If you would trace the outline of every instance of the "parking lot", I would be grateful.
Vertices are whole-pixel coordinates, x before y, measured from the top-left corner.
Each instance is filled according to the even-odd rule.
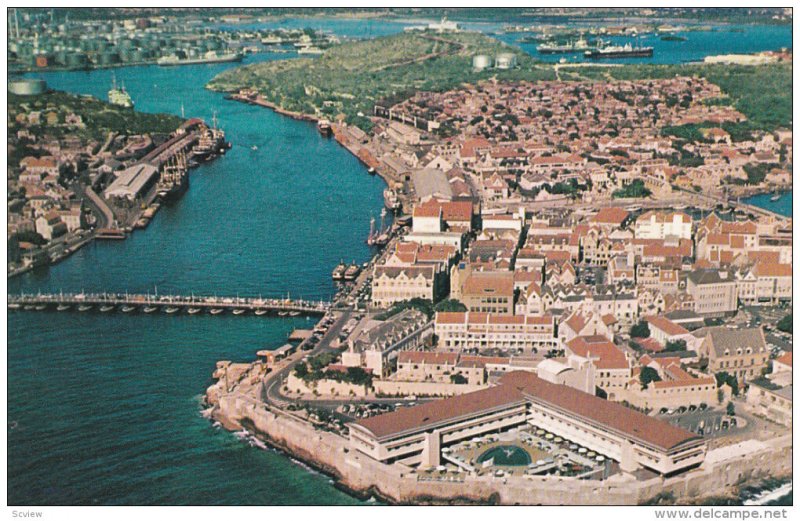
[[[696,409],[682,413],[675,411],[671,414],[667,413],[657,415],[660,419],[667,422],[708,438],[713,438],[740,433],[743,428],[747,426],[747,420],[739,416],[728,416],[724,408],[717,408],[704,410]]]

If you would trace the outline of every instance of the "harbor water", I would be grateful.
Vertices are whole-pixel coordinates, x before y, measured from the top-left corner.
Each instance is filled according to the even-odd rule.
[[[115,504],[358,504],[357,500],[335,489],[327,476],[311,473],[281,454],[253,448],[200,417],[200,400],[218,360],[251,361],[256,350],[279,346],[291,330],[311,323],[301,318],[76,313],[55,311],[38,313],[11,312],[8,318],[8,503],[12,505]],[[105,99],[114,74],[130,93],[139,111],[177,113],[210,121],[215,112],[233,147],[226,155],[191,172],[191,187],[182,199],[161,209],[148,227],[122,242],[95,242],[59,264],[9,280],[9,292],[105,291],[258,296],[328,299],[334,291],[329,272],[339,261],[364,263],[372,254],[364,243],[372,216],[379,216],[383,183],[332,140],[321,137],[312,124],[283,117],[263,108],[237,103],[204,89],[205,82],[234,63],[164,68],[153,66],[39,74],[53,88]],[[352,29],[355,38],[401,31],[403,24],[382,25],[378,20],[368,29]],[[248,56],[245,61],[284,59],[290,54]]]
[[[358,501],[334,488],[326,476],[311,474],[282,455],[250,447],[229,433],[216,429],[200,415],[200,400],[218,360],[251,361],[256,350],[281,346],[290,330],[314,324],[302,318],[55,312],[8,314],[8,447],[8,504],[352,504]],[[64,291],[146,292],[242,296],[286,296],[329,300],[334,289],[329,273],[340,260],[366,262],[371,252],[365,244],[370,216],[379,216],[384,184],[334,141],[320,136],[313,124],[289,119],[266,109],[230,101],[202,86],[228,64],[160,68],[156,66],[116,69],[140,111],[182,113],[210,120],[215,112],[233,147],[226,155],[191,172],[191,186],[182,199],[161,209],[146,230],[136,232],[126,241],[94,242],[59,264],[9,280],[9,292]],[[52,88],[104,98],[111,83],[111,70],[42,74]]]

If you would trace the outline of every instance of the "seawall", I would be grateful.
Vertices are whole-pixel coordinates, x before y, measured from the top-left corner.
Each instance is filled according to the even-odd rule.
[[[395,504],[423,504],[588,505],[638,505],[660,495],[678,503],[695,503],[704,497],[730,494],[741,484],[763,478],[791,475],[791,436],[765,442],[755,451],[707,462],[700,468],[672,478],[657,477],[642,481],[627,475],[618,475],[604,481],[581,480],[552,476],[531,476],[498,478],[491,476],[467,476],[459,481],[446,481],[418,474],[410,468],[398,464],[386,465],[350,449],[348,440],[339,435],[315,429],[311,424],[286,412],[271,409],[250,396],[235,392],[220,396],[211,414],[229,429],[247,428],[277,447],[336,478],[343,487],[359,495],[375,495]]]

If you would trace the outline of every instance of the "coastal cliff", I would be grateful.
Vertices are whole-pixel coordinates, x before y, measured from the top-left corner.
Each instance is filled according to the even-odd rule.
[[[738,486],[764,478],[791,475],[791,437],[785,437],[746,446],[718,449],[711,453],[702,467],[676,477],[639,480],[630,475],[618,475],[604,481],[577,480],[565,477],[535,476],[497,478],[490,476],[468,476],[456,482],[417,474],[415,470],[400,464],[386,465],[350,449],[349,441],[344,437],[317,429],[298,414],[273,408],[257,399],[260,394],[261,384],[254,384],[245,374],[243,386],[227,390],[219,383],[209,388],[205,398],[210,407],[208,415],[230,430],[245,429],[272,445],[334,477],[340,486],[357,496],[376,496],[393,504],[616,505],[644,504],[657,498],[668,497],[677,504],[695,504],[710,496],[733,495]]]

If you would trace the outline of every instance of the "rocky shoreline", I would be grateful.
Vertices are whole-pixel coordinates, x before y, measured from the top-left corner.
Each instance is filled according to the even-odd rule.
[[[746,459],[734,454],[722,457],[718,454],[699,469],[674,477],[657,477],[641,480],[628,476],[615,476],[603,481],[585,481],[550,476],[500,480],[487,476],[469,476],[458,482],[429,478],[423,479],[414,469],[398,464],[386,465],[350,449],[349,440],[340,435],[315,428],[313,424],[299,414],[273,408],[258,399],[261,383],[244,383],[225,390],[219,381],[206,392],[206,402],[210,407],[204,415],[232,431],[246,430],[265,444],[330,477],[337,488],[357,498],[367,500],[371,497],[390,504],[403,505],[484,505],[491,504],[560,505],[618,505],[651,504],[656,501],[678,504],[697,504],[710,497],[735,497],[740,487],[764,478],[791,475],[791,436],[758,443],[749,453]]]

